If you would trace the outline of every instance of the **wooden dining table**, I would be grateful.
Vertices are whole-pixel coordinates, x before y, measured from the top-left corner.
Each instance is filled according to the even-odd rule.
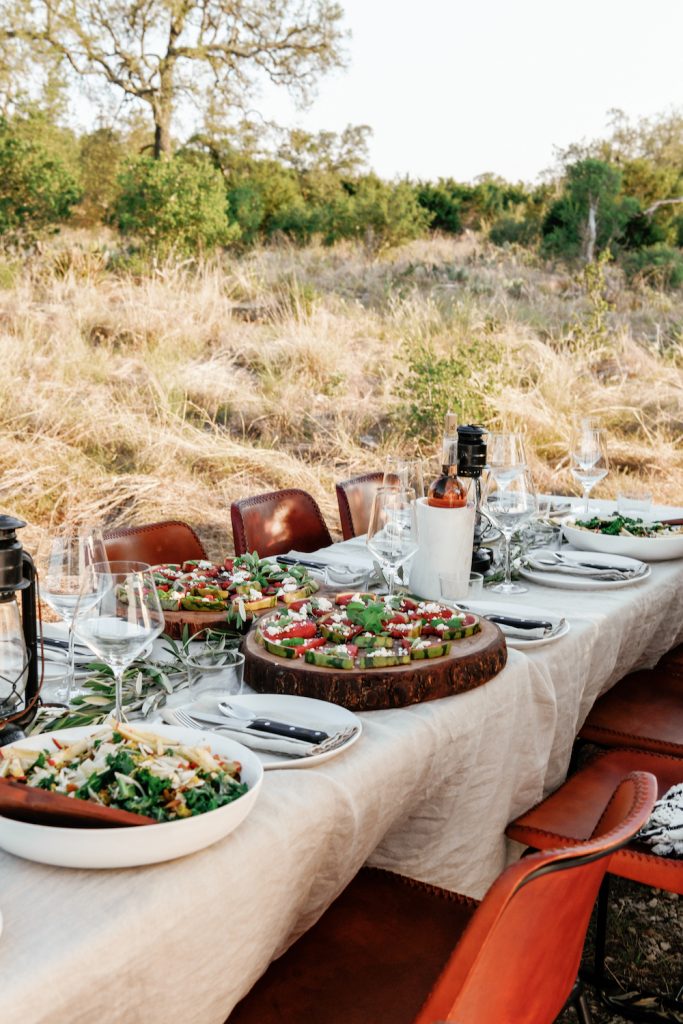
[[[192,856],[144,868],[91,871],[52,867],[22,860],[0,851],[0,904],[4,925],[0,941],[1,1012],[3,1024],[114,1022],[220,1024],[274,958],[315,922],[364,862],[479,898],[519,849],[504,839],[505,824],[563,782],[575,737],[595,699],[631,669],[653,666],[666,651],[683,640],[683,561],[653,563],[649,578],[620,589],[564,590],[530,584],[524,602],[567,617],[571,630],[554,643],[523,651],[510,649],[506,667],[486,684],[464,693],[403,708],[362,713],[363,735],[353,747],[326,762],[298,770],[268,771],[255,810],[231,836]]]

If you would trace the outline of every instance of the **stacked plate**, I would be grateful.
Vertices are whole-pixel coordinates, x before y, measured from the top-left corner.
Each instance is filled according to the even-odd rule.
[[[520,575],[531,582],[555,588],[577,590],[596,590],[615,589],[634,585],[648,578],[651,573],[650,565],[636,559],[619,555],[578,551],[566,548],[559,552],[548,549],[536,549],[529,552],[520,570]]]

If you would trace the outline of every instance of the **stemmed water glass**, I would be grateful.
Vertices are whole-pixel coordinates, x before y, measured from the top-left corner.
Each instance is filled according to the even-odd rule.
[[[125,720],[122,703],[122,679],[125,670],[164,629],[164,617],[150,567],[144,563],[128,561],[116,561],[93,565],[84,578],[73,627],[77,639],[87,646],[112,669],[115,681],[115,715],[117,721]]]
[[[502,533],[504,540],[504,580],[490,590],[503,594],[515,594],[527,592],[527,588],[511,581],[511,541],[513,533],[532,518],[536,511],[536,497],[532,479],[526,461],[523,439],[519,434],[491,434],[488,443],[488,476],[483,501],[484,513]]]
[[[396,571],[418,550],[418,530],[415,503],[416,499],[414,490],[382,486],[375,492],[367,533],[367,547],[379,559],[388,587],[389,596],[393,596]]]
[[[69,645],[64,687],[53,692],[55,698],[68,704],[73,694],[74,676],[74,641],[73,620],[77,604],[88,600],[87,593],[82,593],[84,579],[94,564],[106,563],[107,559],[102,533],[99,528],[87,527],[77,532],[68,532],[50,539],[39,555],[38,563],[41,570],[41,598],[69,625]]]
[[[396,489],[413,490],[417,498],[425,497],[423,466],[422,460],[416,459],[405,459],[389,455],[386,460],[382,486]]]
[[[591,420],[584,419],[577,430],[572,434],[570,453],[572,474],[582,485],[585,504],[583,515],[588,519],[589,511],[589,495],[594,485],[604,478],[608,471],[608,462],[605,439],[602,431],[594,426]]]

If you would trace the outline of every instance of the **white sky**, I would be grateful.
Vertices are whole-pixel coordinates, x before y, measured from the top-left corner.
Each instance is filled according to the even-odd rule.
[[[405,175],[426,178],[450,176],[463,181],[490,170],[510,180],[533,180],[553,163],[553,147],[604,135],[609,108],[618,107],[631,116],[655,114],[683,105],[683,1],[674,0],[443,0],[341,0],[351,32],[349,69],[322,80],[314,106],[304,113],[295,108],[284,91],[270,90],[253,104],[262,114],[283,124],[340,131],[348,124],[369,123],[374,133],[370,144],[371,164],[381,176]]]

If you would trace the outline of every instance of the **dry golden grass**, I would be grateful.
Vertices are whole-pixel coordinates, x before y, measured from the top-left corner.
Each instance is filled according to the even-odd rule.
[[[493,386],[477,369],[491,424],[522,425],[527,433],[540,487],[572,491],[564,459],[571,423],[577,413],[598,415],[609,431],[613,470],[599,493],[615,494],[624,473],[646,478],[660,501],[683,502],[683,392],[682,351],[683,297],[625,290],[614,270],[607,281],[613,306],[607,336],[577,337],[577,325],[587,321],[586,297],[570,275],[541,266],[525,253],[500,253],[472,238],[418,241],[377,260],[356,247],[263,250],[203,267],[163,268],[142,278],[115,276],[72,235],[0,291],[0,357],[5,370],[1,382],[0,488],[3,509],[26,517],[34,528],[25,541],[66,518],[122,524],[175,516],[193,522],[215,556],[230,549],[229,504],[236,497],[290,484],[313,492],[332,526],[337,524],[334,479],[380,465],[387,453],[416,447],[402,435],[398,388],[409,346],[429,344],[438,357],[476,341],[498,354]]]

